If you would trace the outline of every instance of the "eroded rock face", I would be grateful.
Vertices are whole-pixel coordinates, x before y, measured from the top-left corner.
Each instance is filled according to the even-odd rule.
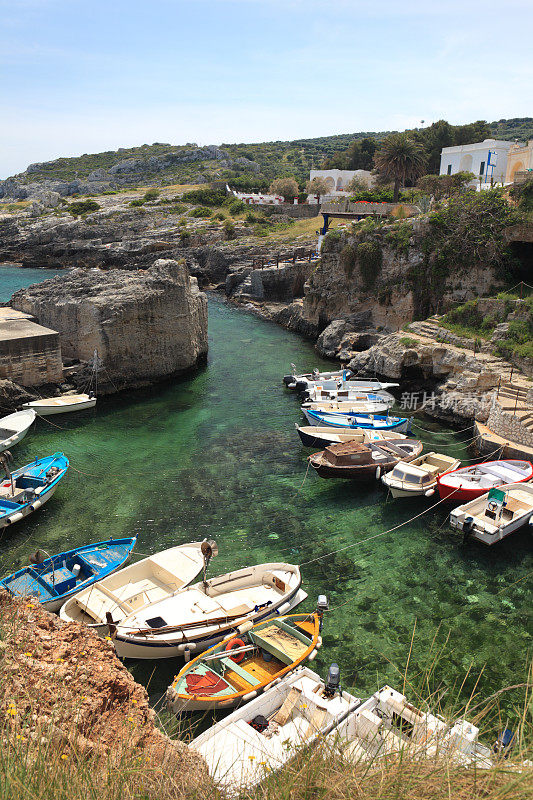
[[[43,324],[60,332],[63,357],[91,362],[95,348],[104,366],[101,375],[103,385],[109,383],[120,389],[143,385],[182,373],[197,364],[207,354],[207,298],[199,289],[195,278],[191,278],[185,264],[172,260],[158,259],[149,270],[130,272],[119,270],[77,269],[15,293],[11,302],[13,307],[31,314]]]

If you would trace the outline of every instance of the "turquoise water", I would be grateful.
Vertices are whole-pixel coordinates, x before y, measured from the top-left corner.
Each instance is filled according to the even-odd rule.
[[[408,674],[415,683],[449,637],[431,685],[458,686],[470,669],[461,694],[467,698],[481,672],[478,689],[485,694],[523,680],[531,639],[531,535],[527,530],[494,547],[463,546],[447,526],[447,509],[441,505],[393,533],[377,535],[427,509],[432,500],[387,500],[383,485],[324,480],[306,469],[306,455],[293,426],[300,418],[296,396],[283,387],[280,380],[292,361],[305,370],[319,363],[311,345],[295,335],[215,298],[210,298],[209,365],[183,382],[100,400],[96,411],[42,421],[14,451],[16,465],[61,449],[71,458],[72,469],[54,498],[28,521],[7,530],[0,544],[0,557],[6,566],[27,563],[28,554],[40,546],[53,553],[93,541],[138,533],[138,553],[150,553],[176,544],[209,536],[217,539],[221,554],[211,565],[211,575],[265,560],[288,560],[302,564],[303,584],[310,597],[303,608],[312,609],[320,592],[328,595],[332,609],[326,617],[323,648],[314,664],[322,673],[334,659],[341,665],[343,684],[365,695],[386,681],[401,688],[409,647],[414,639]],[[463,458],[471,458],[463,443],[469,433],[457,433],[425,420],[420,436],[431,445]],[[146,683],[154,697],[164,689],[177,670],[177,662],[144,662],[130,665],[135,676]]]
[[[39,283],[49,278],[53,277],[63,270],[23,268],[14,266],[12,264],[0,263],[0,303],[7,303],[13,293],[32,284]]]

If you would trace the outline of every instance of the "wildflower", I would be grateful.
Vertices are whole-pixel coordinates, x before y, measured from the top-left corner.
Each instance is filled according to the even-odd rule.
[[[132,704],[136,704],[137,702],[137,700],[136,699],[132,699]]]
[[[61,759],[63,760],[67,760],[68,759],[68,755],[64,753],[61,755]]]
[[[31,603],[26,606],[29,609],[31,609],[35,608],[35,604],[31,604]]]
[[[252,761],[256,758],[255,757],[254,755],[250,755],[249,758],[250,761]]]
[[[29,652],[25,652],[24,655],[28,657],[31,657],[32,655],[33,654]]]
[[[14,705],[9,705],[9,706],[6,713],[10,716],[16,716],[18,712]]]
[[[130,723],[134,723],[135,722],[134,718],[130,716],[129,718],[128,716],[128,720]]]

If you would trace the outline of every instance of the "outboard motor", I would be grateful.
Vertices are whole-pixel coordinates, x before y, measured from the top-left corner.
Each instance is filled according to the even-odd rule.
[[[317,602],[317,611],[319,618],[319,630],[322,631],[323,623],[323,616],[324,612],[329,610],[329,603],[327,597],[324,595],[319,595]]]
[[[473,517],[469,516],[464,519],[463,525],[463,544],[465,544],[472,532],[474,521]]]
[[[329,667],[327,679],[325,686],[324,695],[327,698],[333,698],[336,692],[340,691],[340,666],[334,662]]]

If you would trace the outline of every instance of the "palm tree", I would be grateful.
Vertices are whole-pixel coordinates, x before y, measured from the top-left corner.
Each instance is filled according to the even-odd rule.
[[[426,156],[422,144],[416,142],[403,132],[391,135],[383,140],[380,147],[375,154],[374,159],[375,166],[379,173],[385,177],[394,180],[394,202],[398,202],[400,186],[408,180],[415,181],[425,173]]]

